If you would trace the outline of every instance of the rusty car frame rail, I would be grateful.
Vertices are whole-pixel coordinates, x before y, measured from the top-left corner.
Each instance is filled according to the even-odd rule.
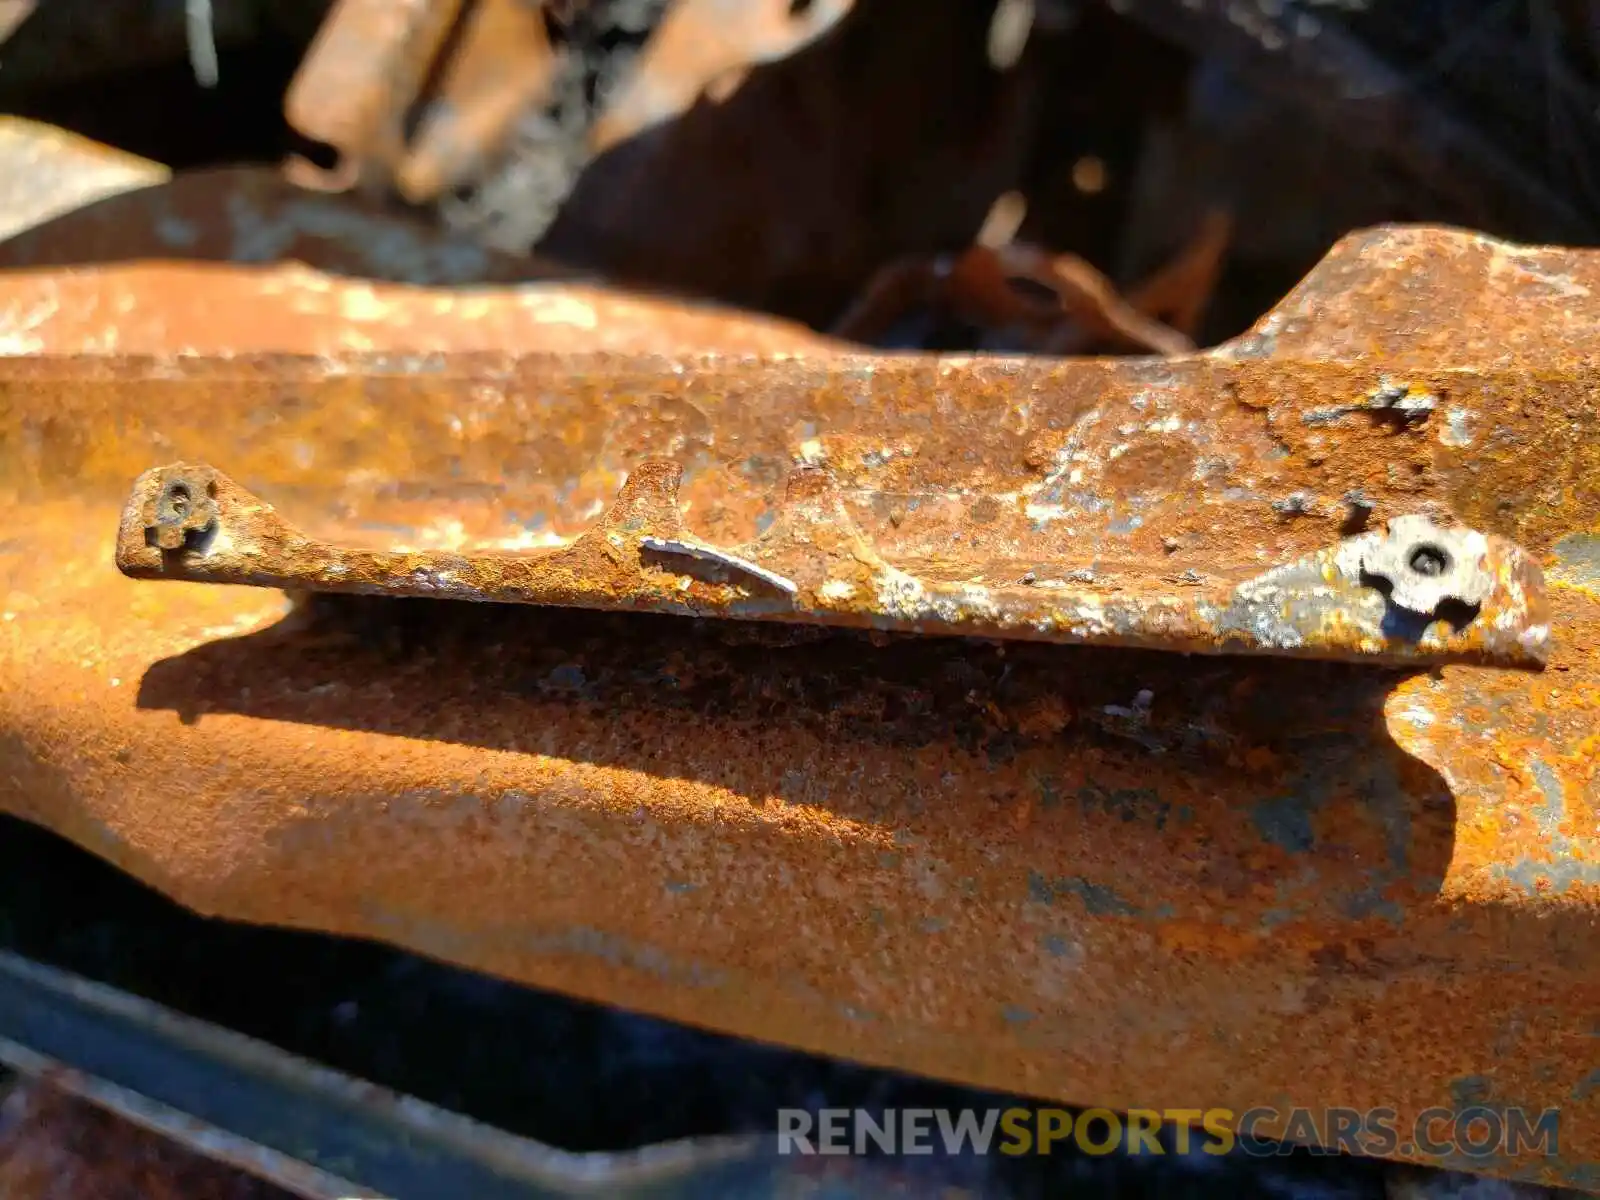
[[[137,480],[120,525],[116,563],[129,576],[332,592],[560,605],[980,636],[1215,653],[1253,653],[1404,664],[1468,661],[1497,665],[1542,666],[1548,656],[1548,611],[1538,564],[1505,539],[1438,525],[1420,514],[1397,517],[1387,531],[1356,535],[1309,557],[1230,583],[1239,568],[1222,565],[1220,585],[1193,571],[1178,579],[1160,563],[1147,579],[1124,567],[1107,590],[1083,586],[1097,578],[1092,566],[1033,558],[986,564],[1002,581],[934,580],[882,559],[856,526],[824,469],[803,466],[790,475],[778,516],[755,543],[729,549],[707,543],[682,528],[679,463],[656,459],[640,463],[601,523],[566,546],[526,554],[359,550],[313,541],[216,468],[192,463],[154,469]]]
[[[1246,335],[1208,352],[1163,359],[998,359],[864,355],[795,327],[577,285],[405,287],[287,267],[141,265],[0,273],[0,800],[206,914],[371,938],[519,981],[764,1040],[1066,1103],[1128,1108],[1386,1107],[1405,1125],[1432,1107],[1561,1108],[1560,1147],[1533,1157],[1429,1163],[1600,1190],[1600,785],[1600,253],[1508,244],[1451,229],[1399,228],[1352,234]],[[1409,670],[1266,656],[1202,656],[520,604],[471,604],[131,580],[113,565],[130,483],[157,463],[220,470],[179,505],[149,476],[123,552],[164,572],[227,564],[226,530],[257,536],[269,566],[317,558],[249,506],[274,504],[313,545],[416,560],[555,564],[581,544],[594,553],[560,585],[610,605],[687,597],[714,612],[762,602],[811,604],[853,528],[870,550],[856,583],[886,563],[928,583],[1137,598],[1225,589],[1421,519],[1538,566],[1549,628],[1542,671],[1418,658]],[[846,509],[788,552],[762,539],[793,521],[792,478]],[[1405,562],[1371,545],[1398,605],[1435,605],[1439,562],[1393,579]],[[621,499],[656,507],[626,532],[605,520]],[[207,555],[204,505],[215,479],[218,531]]]

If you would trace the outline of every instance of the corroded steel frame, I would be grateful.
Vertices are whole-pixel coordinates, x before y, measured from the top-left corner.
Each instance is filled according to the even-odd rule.
[[[379,287],[305,272],[138,268],[0,278],[12,352],[0,369],[0,805],[63,833],[203,912],[380,938],[507,977],[751,1036],[994,1087],[1113,1107],[1386,1106],[1404,1122],[1435,1106],[1561,1107],[1558,1154],[1452,1164],[1600,1189],[1600,934],[1600,571],[1599,255],[1505,245],[1444,229],[1395,229],[1351,237],[1247,337],[1174,361],[858,359],[807,335],[556,287],[451,292]],[[761,531],[764,498],[796,463],[824,463],[842,489],[885,496],[852,515],[888,556],[942,557],[956,577],[1012,537],[1061,537],[1059,557],[1202,571],[1215,562],[1281,564],[1336,544],[1356,517],[1449,516],[1524,548],[1543,572],[1551,637],[1543,671],[1462,664],[1402,673],[1362,664],[1223,658],[556,609],[357,597],[286,598],[267,590],[129,580],[114,567],[116,522],[134,478],[155,463],[214,463],[313,536],[440,552],[566,544],[602,514],[636,464],[652,457],[684,469],[677,500],[699,538],[735,547]],[[982,503],[1066,465],[1054,517]],[[1091,411],[1119,422],[1076,460]],[[162,295],[205,297],[182,326]],[[1220,500],[1194,507],[1195,474]]]

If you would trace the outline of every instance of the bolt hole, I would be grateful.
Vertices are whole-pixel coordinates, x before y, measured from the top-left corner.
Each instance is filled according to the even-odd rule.
[[[1426,577],[1439,577],[1448,572],[1451,565],[1450,555],[1441,547],[1430,543],[1425,543],[1412,548],[1407,560],[1409,568],[1416,574]]]
[[[191,508],[192,496],[186,484],[177,483],[170,486],[168,490],[168,502],[174,514],[180,517],[187,515]]]

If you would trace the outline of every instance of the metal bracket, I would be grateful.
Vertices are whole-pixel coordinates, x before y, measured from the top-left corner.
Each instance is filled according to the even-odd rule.
[[[1544,665],[1550,635],[1541,571],[1526,553],[1505,539],[1410,516],[1262,573],[1234,568],[1180,579],[1134,566],[1099,571],[1076,564],[988,559],[982,572],[953,577],[936,562],[889,562],[878,553],[852,518],[825,469],[798,467],[788,481],[785,501],[769,529],[749,545],[722,549],[683,530],[678,494],[683,469],[672,461],[640,462],[601,522],[565,545],[528,554],[354,549],[311,539],[221,472],[204,464],[176,464],[141,475],[124,511],[117,549],[118,568],[133,577],[384,595],[570,606],[1064,643],[1086,643],[1212,654],[1252,654],[1405,664],[1465,661],[1526,669]]]

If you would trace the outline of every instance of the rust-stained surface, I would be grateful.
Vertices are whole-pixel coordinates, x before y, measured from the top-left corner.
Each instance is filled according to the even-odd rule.
[[[883,559],[859,527],[825,467],[803,465],[789,474],[784,494],[770,500],[771,525],[747,546],[725,548],[706,542],[684,528],[680,495],[683,467],[670,459],[641,460],[601,521],[565,545],[516,552],[358,549],[318,542],[284,521],[273,508],[209,465],[179,464],[146,472],[137,482],[120,524],[115,561],[129,576],[371,595],[528,603],[1071,643],[1097,643],[1198,653],[1251,653],[1403,663],[1464,661],[1533,667],[1545,663],[1550,621],[1539,567],[1514,544],[1413,514],[1294,562],[1261,571],[1252,564],[1214,566],[1209,577],[1191,568],[1175,579],[1162,558],[1153,568],[1132,562],[1096,569],[1098,559],[949,554],[899,566]],[[963,529],[925,533],[930,542],[960,541]]]
[[[1121,1107],[1384,1106],[1406,1121],[1432,1105],[1560,1106],[1560,1153],[1490,1167],[1600,1189],[1600,933],[1600,553],[1600,409],[1594,401],[1600,255],[1509,246],[1440,229],[1405,229],[1354,236],[1247,336],[1208,354],[1159,360],[972,360],[851,356],[822,344],[747,354],[592,343],[600,330],[568,325],[561,353],[472,345],[459,291],[428,320],[371,326],[372,346],[350,349],[340,297],[370,294],[336,280],[313,346],[265,343],[293,303],[263,287],[251,315],[255,353],[229,352],[240,326],[196,320],[108,349],[57,276],[19,272],[0,279],[0,313],[28,313],[27,341],[0,368],[0,799],[208,913],[378,937],[502,975],[742,1034],[1008,1090]],[[210,463],[313,536],[449,553],[562,545],[596,523],[640,462],[657,457],[681,466],[678,513],[697,538],[728,548],[756,539],[796,465],[825,469],[880,554],[961,569],[1024,541],[1094,565],[1167,562],[1175,577],[1255,560],[1263,571],[1416,512],[1516,542],[1544,569],[1550,660],[1542,672],[1455,665],[1411,674],[1336,663],[1212,658],[529,607],[337,596],[292,603],[271,590],[132,581],[114,567],[115,524],[132,482],[153,463]]]

